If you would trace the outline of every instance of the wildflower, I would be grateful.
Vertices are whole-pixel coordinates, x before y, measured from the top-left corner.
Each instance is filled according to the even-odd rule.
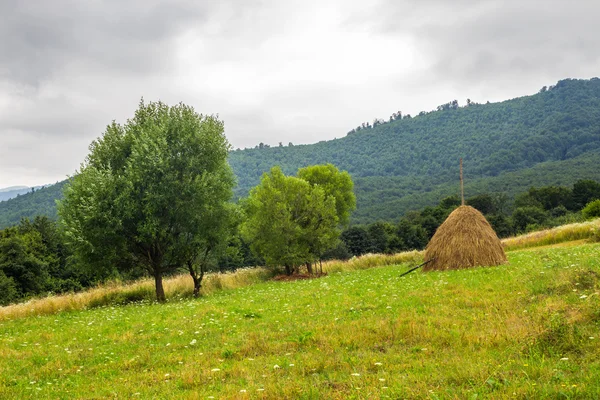
[[[210,371],[215,372],[217,372],[221,370],[218,368],[214,368]]]
[[[194,339],[188,344],[193,345],[194,345],[198,342],[196,341],[198,340]]]
[[[570,358],[564,357],[559,360],[563,361],[566,361]]]
[[[355,376],[360,376],[360,374],[358,373],[353,373],[350,375]]]
[[[280,367],[280,366],[276,364],[276,366],[275,364],[273,368],[275,369],[279,369]]]
[[[382,364],[381,362],[377,362],[375,363],[374,364],[374,365],[379,366],[383,365]]]

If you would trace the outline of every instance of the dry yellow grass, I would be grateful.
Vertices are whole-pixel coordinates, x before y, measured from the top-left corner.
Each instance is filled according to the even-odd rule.
[[[0,320],[14,319],[29,316],[53,314],[64,311],[80,310],[88,308],[112,304],[117,304],[154,298],[154,280],[147,278],[127,284],[120,282],[110,282],[83,292],[51,296],[30,300],[24,303],[15,304],[0,308]],[[267,280],[272,274],[264,268],[244,268],[232,273],[208,273],[203,282],[201,294],[207,295],[223,289],[232,289],[245,286],[261,281]],[[164,280],[165,294],[170,298],[176,297],[191,296],[193,292],[193,284],[188,274],[181,274]]]
[[[152,279],[144,279],[133,283],[111,282],[80,293],[57,295],[31,300],[27,302],[4,307],[0,307],[0,320],[12,319],[30,316],[52,314],[64,311],[78,310],[105,305],[118,304],[139,300],[149,300],[154,298],[154,283]],[[507,251],[530,247],[544,246],[557,243],[587,239],[600,229],[600,219],[588,222],[573,224],[501,240]],[[410,251],[391,255],[379,254],[368,254],[345,261],[334,260],[323,263],[323,271],[329,273],[366,269],[381,266],[409,263],[417,264],[423,260],[423,251]],[[208,273],[203,283],[201,295],[209,295],[219,290],[237,288],[268,280],[273,274],[263,267],[241,269],[231,273]],[[191,296],[193,290],[191,278],[186,273],[165,279],[164,283],[167,296],[171,298],[176,297]]]
[[[574,223],[540,231],[538,231],[510,238],[506,238],[502,240],[505,250],[509,251],[531,247],[535,247],[585,239],[591,238],[600,228],[600,219],[580,223]]]

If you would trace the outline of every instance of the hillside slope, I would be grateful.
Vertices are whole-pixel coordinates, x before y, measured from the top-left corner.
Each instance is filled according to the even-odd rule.
[[[529,187],[555,184],[570,186],[577,180],[586,178],[600,180],[600,169],[595,165],[600,151],[600,78],[588,80],[562,80],[549,89],[533,95],[491,104],[471,104],[467,107],[458,107],[449,103],[439,107],[439,111],[424,113],[412,118],[406,117],[348,134],[343,138],[306,145],[259,148],[231,151],[229,161],[238,179],[237,197],[245,196],[259,181],[261,175],[275,165],[280,165],[285,173],[292,174],[299,168],[312,164],[331,163],[351,173],[355,182],[358,206],[352,223],[366,223],[381,219],[395,220],[407,211],[438,203],[441,198],[458,192],[458,161],[461,156],[464,160],[467,196],[473,196],[483,192],[501,192],[512,194],[524,191]],[[0,202],[0,227],[17,222],[20,217],[41,213],[56,214],[49,202],[40,198],[59,193],[56,188],[27,194],[7,202]]]
[[[307,398],[346,399],[396,398],[591,399],[600,397],[600,349],[598,336],[600,276],[599,244],[508,252],[509,264],[496,267],[399,275],[410,265],[396,265],[342,273],[333,272],[322,278],[292,282],[270,281],[195,299],[174,296],[165,304],[142,301],[126,306],[114,306],[0,321],[0,398],[110,398],[114,397],[157,398],[255,398],[278,399]]]
[[[239,180],[238,195],[242,196],[259,181],[261,174],[273,165],[281,165],[286,173],[293,173],[300,167],[312,164],[330,162],[351,173],[355,181],[359,206],[353,222],[366,222],[381,218],[396,218],[409,209],[416,209],[433,204],[441,198],[421,195],[435,190],[443,196],[453,192],[447,182],[458,182],[458,159],[463,156],[467,180],[478,180],[480,187],[496,187],[495,180],[483,181],[513,171],[526,171],[540,163],[565,161],[583,157],[600,148],[600,80],[595,78],[590,80],[563,80],[547,91],[498,103],[446,109],[383,124],[371,129],[364,129],[340,139],[310,145],[242,150],[231,153],[230,162]],[[536,170],[539,179],[533,179],[530,184],[537,185],[558,180],[546,174],[558,172],[573,179],[559,179],[564,184],[572,184],[582,172],[594,179],[600,177],[597,167],[588,172],[578,167],[577,162]],[[517,173],[513,183],[508,182],[504,190],[513,193],[522,187]],[[365,207],[388,209],[386,215],[367,211]]]
[[[30,191],[17,197],[4,201],[0,201],[0,229],[12,225],[17,224],[21,218],[32,218],[37,215],[45,215],[55,219],[57,214],[56,207],[56,200],[62,198],[62,189],[67,181],[63,181],[32,192]]]

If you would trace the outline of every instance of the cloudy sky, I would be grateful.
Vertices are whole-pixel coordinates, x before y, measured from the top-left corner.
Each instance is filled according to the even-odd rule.
[[[398,110],[414,114],[452,100],[498,101],[533,93],[564,78],[588,78],[600,75],[600,29],[597,22],[600,2],[593,0],[378,0],[268,0],[172,1],[148,0],[51,0],[1,0],[0,11],[0,186],[51,184],[73,173],[87,155],[87,147],[113,119],[122,122],[133,114],[141,97],[173,103],[183,101],[205,114],[218,114],[225,122],[227,136],[234,147],[252,147],[259,143],[309,143],[341,137],[361,122],[386,117]]]

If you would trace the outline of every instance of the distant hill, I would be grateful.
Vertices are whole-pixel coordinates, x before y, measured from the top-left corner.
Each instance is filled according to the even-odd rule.
[[[0,228],[16,224],[24,217],[31,218],[37,215],[46,215],[52,218],[56,218],[56,200],[62,198],[62,189],[66,181],[63,181],[34,191],[28,190],[27,193],[5,201],[0,202]]]
[[[358,208],[353,217],[353,222],[370,222],[380,219],[396,219],[407,211],[435,204],[444,196],[458,193],[458,159],[463,156],[468,195],[475,195],[481,190],[513,193],[526,189],[525,185],[541,185],[552,183],[570,185],[580,178],[600,179],[600,168],[593,163],[600,145],[600,78],[588,80],[564,80],[533,95],[491,104],[472,104],[467,107],[458,107],[456,102],[450,102],[431,112],[424,112],[413,118],[406,117],[348,134],[344,138],[308,145],[250,149],[231,152],[230,162],[239,180],[238,195],[243,196],[259,181],[261,174],[273,165],[281,165],[285,172],[293,173],[299,168],[307,165],[330,162],[351,173],[356,183]]]
[[[17,190],[27,189],[30,187],[26,186],[9,186],[11,187],[1,188],[0,189],[0,193],[12,191]]]
[[[313,164],[330,163],[350,172],[356,184],[357,210],[352,218],[352,223],[366,223],[381,219],[395,220],[408,211],[436,204],[445,196],[458,193],[458,159],[464,158],[466,196],[473,196],[483,192],[502,192],[510,195],[524,191],[529,187],[553,184],[569,186],[579,179],[600,179],[600,169],[597,165],[600,158],[600,78],[586,80],[566,79],[533,95],[491,104],[472,104],[460,108],[455,100],[439,106],[435,111],[423,112],[413,118],[396,116],[389,122],[378,121],[375,126],[352,130],[346,137],[309,145],[270,147],[264,145],[253,149],[231,151],[229,160],[238,179],[237,197],[245,196],[260,180],[261,174],[279,164],[287,174],[295,173],[298,168]],[[55,216],[51,196],[61,193],[53,186],[0,204],[0,226],[18,222],[18,218],[42,211]]]
[[[26,186],[12,186],[10,187],[0,189],[0,201],[2,201],[10,199],[18,196],[19,195],[24,194],[31,190],[32,189]]]

